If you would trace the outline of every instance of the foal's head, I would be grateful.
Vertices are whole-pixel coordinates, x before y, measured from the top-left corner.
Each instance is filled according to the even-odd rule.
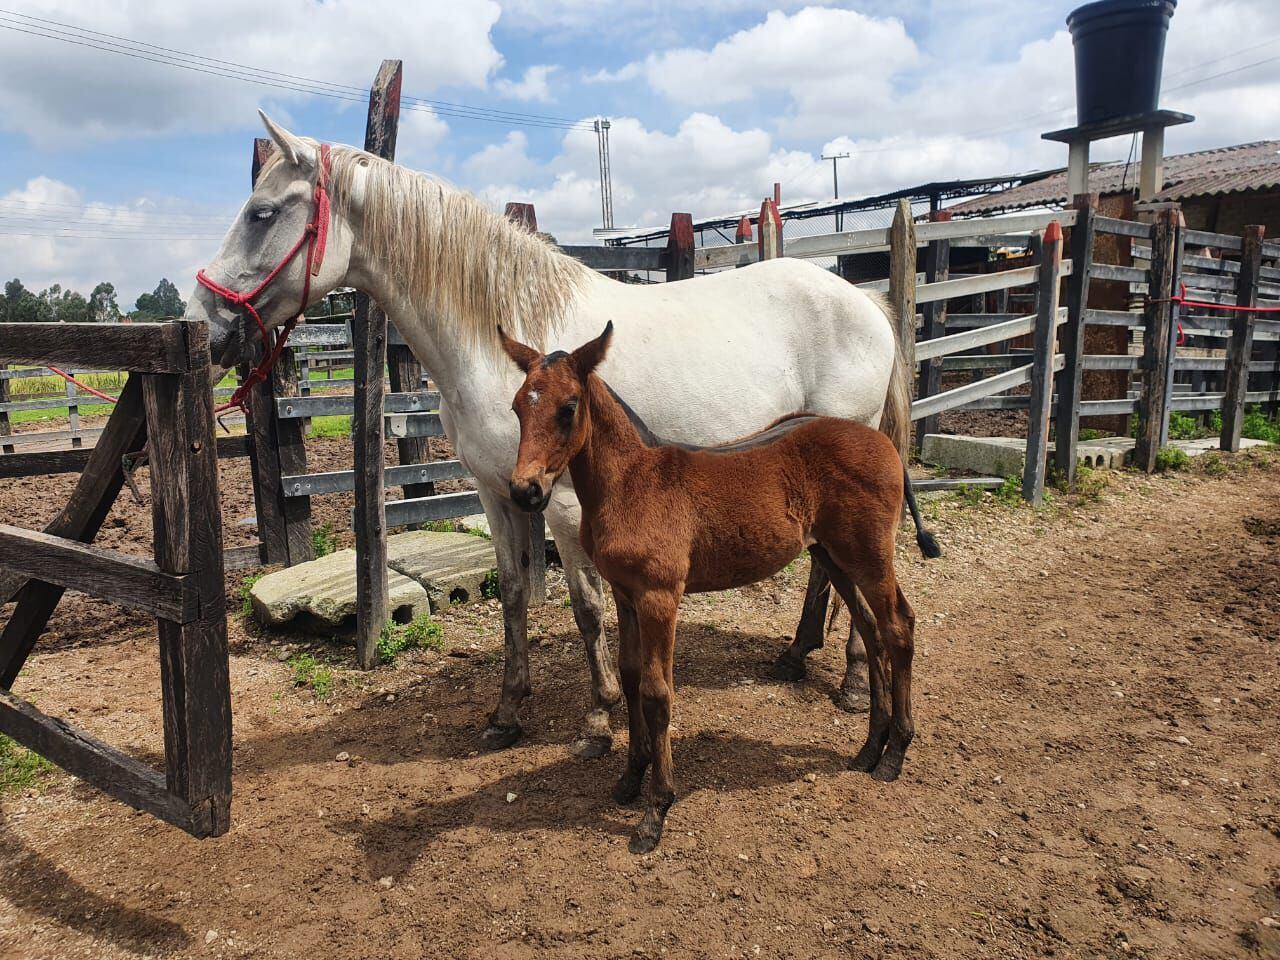
[[[611,321],[600,336],[570,353],[559,351],[546,355],[499,332],[504,351],[526,375],[511,406],[520,421],[521,433],[517,463],[510,482],[510,495],[516,504],[529,512],[544,509],[549,501],[554,484],[586,442],[590,428],[589,408],[584,399],[588,377],[604,358],[612,336]]]

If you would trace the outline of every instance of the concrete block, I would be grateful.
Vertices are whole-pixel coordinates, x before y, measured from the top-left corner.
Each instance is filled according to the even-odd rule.
[[[453,603],[462,603],[482,598],[481,588],[487,575],[497,564],[491,541],[470,534],[427,531],[409,531],[388,538],[388,565],[395,573],[405,576],[420,585],[428,593],[433,611]]]

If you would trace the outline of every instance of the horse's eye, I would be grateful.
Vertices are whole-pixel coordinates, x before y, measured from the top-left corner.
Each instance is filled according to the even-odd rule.
[[[257,208],[251,211],[250,216],[252,220],[260,222],[270,220],[277,212],[275,208],[270,206]]]

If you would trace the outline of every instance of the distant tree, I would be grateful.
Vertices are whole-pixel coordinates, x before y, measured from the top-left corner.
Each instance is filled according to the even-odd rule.
[[[5,296],[0,308],[3,312],[3,320],[10,322],[36,322],[51,319],[43,300],[24,287],[20,280],[15,278],[5,284]]]
[[[113,284],[103,281],[96,286],[89,297],[89,311],[90,319],[95,322],[109,322],[117,320],[119,316],[116,291]]]
[[[152,293],[139,295],[136,302],[136,310],[131,315],[134,319],[143,320],[156,319],[162,317],[181,317],[185,312],[186,304],[181,298],[175,285],[167,279],[162,279]]]

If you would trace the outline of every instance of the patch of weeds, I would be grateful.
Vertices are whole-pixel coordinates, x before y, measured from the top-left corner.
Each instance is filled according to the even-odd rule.
[[[1280,444],[1280,425],[1268,419],[1262,411],[1255,407],[1247,411],[1242,423],[1241,436],[1245,438],[1265,441],[1274,444]]]
[[[500,599],[501,593],[498,572],[496,568],[491,568],[485,575],[481,585],[481,596],[485,599]]]
[[[381,660],[388,664],[393,663],[398,655],[408,649],[419,648],[440,651],[443,647],[443,629],[441,624],[436,621],[428,614],[421,614],[408,624],[399,624],[389,621],[385,624],[377,642],[377,649]]]
[[[1115,435],[1114,434],[1093,428],[1081,428],[1078,433],[1078,440],[1081,442],[1087,442],[1107,438]]]
[[[1197,465],[1206,476],[1219,477],[1229,473],[1229,468],[1220,453],[1216,451],[1209,451],[1197,458]]]
[[[1190,462],[1190,458],[1186,452],[1176,447],[1164,447],[1157,452],[1155,463],[1156,472],[1177,472],[1186,469]]]
[[[245,618],[251,618],[253,614],[251,595],[252,588],[264,575],[260,573],[248,575],[242,579],[239,590],[239,596],[241,603],[239,614]]]
[[[492,539],[490,533],[478,527],[468,527],[463,531],[467,534],[488,541]]]
[[[1083,502],[1099,502],[1102,498],[1102,494],[1110,486],[1110,472],[1091,467],[1082,460],[1077,463],[1075,492]]]
[[[294,686],[310,689],[317,700],[327,700],[333,691],[334,674],[331,668],[317,660],[312,654],[300,653],[289,658],[288,663],[292,669]]]
[[[430,521],[421,525],[421,529],[433,532],[450,533],[457,532],[457,523],[453,520],[445,519],[443,520]]]
[[[1015,476],[1007,476],[999,487],[995,488],[992,493],[996,500],[1008,506],[1016,506],[1022,504],[1022,483],[1020,478]]]
[[[36,786],[41,778],[53,771],[54,765],[42,756],[21,746],[10,737],[0,734],[0,794],[28,789]]]
[[[314,557],[319,558],[330,555],[337,550],[337,539],[331,522],[326,522],[311,532]]]
[[[572,608],[572,596],[566,593],[561,602],[561,606],[565,608]]]
[[[965,504],[972,506],[981,506],[984,501],[984,489],[979,486],[967,484],[963,484],[955,489],[954,494],[955,499]]]
[[[1170,439],[1185,440],[1201,439],[1213,435],[1211,429],[1202,426],[1195,417],[1190,416],[1180,411],[1172,411],[1170,415],[1169,432]]]

